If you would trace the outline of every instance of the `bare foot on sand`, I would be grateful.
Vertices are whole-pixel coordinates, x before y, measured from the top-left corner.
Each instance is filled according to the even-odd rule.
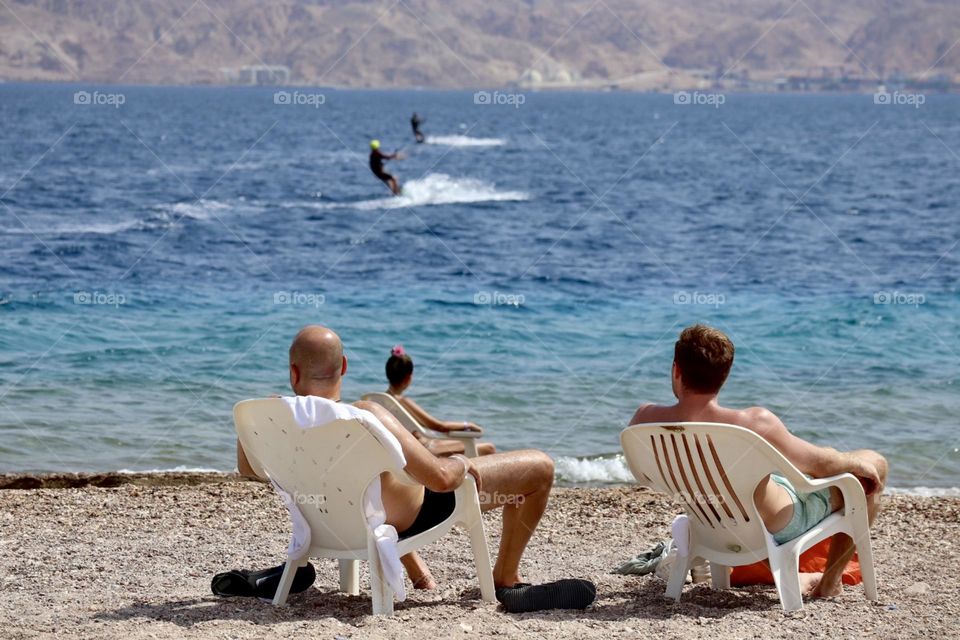
[[[800,573],[801,594],[805,596],[810,596],[814,594],[821,581],[822,573]]]
[[[415,551],[401,557],[401,561],[415,589],[424,590],[431,590],[436,588],[437,586],[428,567]]]
[[[414,589],[423,590],[431,590],[436,589],[437,585],[431,574],[429,572],[424,575],[420,576],[416,579],[411,578],[413,583]]]
[[[815,598],[824,597],[834,597],[842,595],[842,582],[838,581],[832,584],[825,581],[821,580],[810,595]]]
[[[422,561],[418,556],[412,553],[413,559],[405,563],[408,576],[413,584],[415,590],[431,590],[436,588],[437,586],[428,567]]]

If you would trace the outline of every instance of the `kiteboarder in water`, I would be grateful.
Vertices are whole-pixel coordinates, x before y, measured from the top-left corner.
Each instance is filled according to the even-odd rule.
[[[370,147],[369,166],[374,175],[388,186],[394,195],[400,195],[401,191],[400,185],[395,177],[385,171],[383,164],[385,160],[402,159],[398,151],[392,154],[386,154],[380,151],[380,141],[375,139],[370,141]]]
[[[425,136],[420,130],[420,125],[424,122],[415,111],[410,120],[414,135],[417,143],[423,143],[425,140]]]

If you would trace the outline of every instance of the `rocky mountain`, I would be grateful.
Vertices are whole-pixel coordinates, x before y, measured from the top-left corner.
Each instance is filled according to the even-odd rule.
[[[511,0],[69,0],[5,0],[0,3],[0,79],[121,83],[218,84],[256,79],[257,68],[284,67],[290,76],[259,76],[269,82],[362,87],[475,87],[512,85],[551,87],[608,87],[666,89],[720,82],[769,82],[795,76],[811,78],[858,78],[874,85],[889,77],[946,83],[960,81],[960,4],[954,0]]]

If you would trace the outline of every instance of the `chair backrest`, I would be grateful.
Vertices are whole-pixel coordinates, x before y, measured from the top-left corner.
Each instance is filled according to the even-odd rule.
[[[387,393],[379,392],[371,392],[363,395],[361,399],[373,402],[379,404],[389,411],[401,424],[405,428],[412,433],[417,433],[426,434],[426,430],[395,397]]]
[[[367,543],[366,523],[363,508],[363,498],[368,485],[386,470],[404,477],[403,471],[396,468],[386,449],[358,420],[339,420],[320,426],[306,429],[300,428],[288,406],[280,398],[241,401],[234,408],[235,427],[242,446],[254,469],[260,470],[290,495],[310,526],[312,546],[337,550],[365,550]]]
[[[709,549],[725,554],[764,549],[766,545],[765,530],[753,500],[755,488],[771,473],[778,473],[794,481],[803,476],[788,460],[759,435],[739,426],[715,423],[653,423],[630,426],[621,433],[621,442],[629,467],[636,478],[671,496],[685,508],[692,528],[696,530],[698,543]]]

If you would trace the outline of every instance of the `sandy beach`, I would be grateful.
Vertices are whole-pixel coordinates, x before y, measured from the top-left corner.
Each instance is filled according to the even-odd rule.
[[[334,562],[317,560],[318,578],[312,590],[291,597],[289,607],[277,608],[253,599],[220,599],[209,593],[211,575],[229,568],[260,568],[281,562],[289,530],[286,514],[268,486],[221,475],[168,474],[161,476],[96,476],[90,486],[85,476],[59,476],[47,484],[70,487],[0,490],[2,507],[0,636],[7,638],[252,638],[275,637],[372,638],[467,637],[473,635],[554,638],[613,637],[821,637],[826,638],[957,637],[960,607],[956,577],[960,558],[960,499],[890,496],[874,538],[880,584],[880,602],[866,602],[860,587],[847,587],[842,597],[808,603],[802,612],[783,615],[772,587],[755,587],[716,593],[704,585],[688,586],[679,605],[662,599],[664,584],[654,578],[612,575],[611,567],[667,536],[667,526],[676,510],[664,498],[640,488],[557,488],[524,562],[525,577],[537,583],[563,577],[586,577],[598,583],[598,600],[587,610],[511,615],[481,601],[471,570],[465,535],[457,531],[422,553],[440,586],[433,592],[413,592],[390,619],[371,617],[369,597],[337,594]],[[498,516],[487,514],[487,531],[492,550],[497,543]],[[39,482],[6,476],[0,486],[37,486]]]

